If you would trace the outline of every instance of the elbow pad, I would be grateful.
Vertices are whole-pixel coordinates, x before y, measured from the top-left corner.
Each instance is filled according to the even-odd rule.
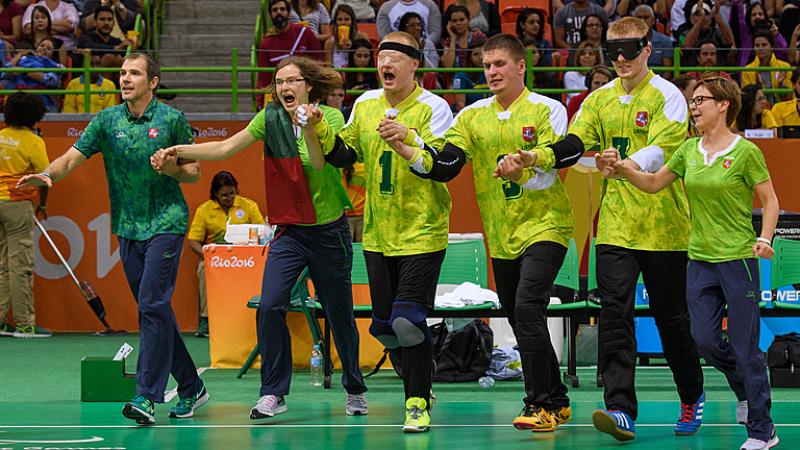
[[[447,143],[440,153],[426,144],[422,150],[429,152],[433,160],[433,165],[430,171],[426,174],[421,173],[411,168],[412,172],[421,177],[441,182],[447,182],[453,179],[459,174],[461,169],[466,163],[466,156],[463,150],[454,145]]]
[[[334,167],[341,168],[348,167],[357,161],[357,155],[354,149],[348,147],[340,137],[336,136],[334,145],[330,152],[325,155],[325,160]]]
[[[573,134],[568,134],[564,139],[552,145],[551,145],[555,158],[554,168],[559,169],[569,167],[575,164],[583,154],[585,150],[582,140],[577,136]]]

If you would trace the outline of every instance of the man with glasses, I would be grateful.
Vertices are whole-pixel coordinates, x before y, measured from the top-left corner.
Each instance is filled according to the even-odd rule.
[[[693,435],[700,427],[704,402],[703,379],[697,351],[691,337],[685,294],[689,220],[688,204],[682,186],[676,184],[656,195],[643,194],[598,161],[598,167],[608,178],[605,183],[597,231],[597,284],[602,303],[600,315],[598,370],[604,382],[604,398],[606,409],[595,411],[593,421],[596,428],[622,441],[635,438],[634,422],[638,411],[634,380],[636,356],[636,343],[633,316],[637,278],[642,274],[667,362],[672,372],[681,401],[681,414],[675,428],[677,435]],[[565,140],[580,150],[614,148],[637,169],[651,173],[657,171],[685,139],[688,113],[685,98],[675,86],[650,71],[647,64],[652,48],[646,37],[650,27],[639,18],[627,17],[612,24],[608,31],[608,51],[619,78],[590,94],[572,121]]]

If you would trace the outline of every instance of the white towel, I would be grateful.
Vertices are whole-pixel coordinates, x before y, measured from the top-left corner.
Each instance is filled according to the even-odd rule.
[[[478,285],[470,282],[464,282],[458,286],[451,292],[436,296],[435,301],[435,307],[445,307],[454,308],[487,303],[492,303],[495,309],[499,308],[499,300],[497,294],[491,290],[482,288]]]

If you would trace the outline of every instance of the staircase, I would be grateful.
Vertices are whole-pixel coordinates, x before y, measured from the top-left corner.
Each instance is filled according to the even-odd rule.
[[[239,56],[238,67],[249,66],[250,54],[256,19],[260,6],[259,0],[171,0],[165,2],[164,33],[159,36],[158,57],[162,67],[172,67],[209,66],[230,68],[232,64],[232,49],[237,47]],[[199,72],[162,72],[162,82],[167,88],[206,89],[231,89],[231,75],[228,71],[219,73]],[[209,113],[232,112],[231,95],[215,94],[179,94],[174,100],[166,101],[170,105],[188,113]],[[238,95],[238,112],[249,112],[251,108],[251,94]],[[239,73],[238,78],[238,88],[248,90],[250,86],[250,73]]]

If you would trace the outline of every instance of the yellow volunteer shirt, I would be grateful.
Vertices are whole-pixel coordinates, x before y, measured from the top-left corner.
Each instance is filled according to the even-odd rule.
[[[226,225],[229,219],[231,224],[264,224],[264,218],[257,204],[252,200],[236,195],[234,202],[227,215],[216,200],[208,200],[201,204],[197,209],[189,230],[188,239],[206,244],[223,242],[226,230]]]
[[[96,113],[118,103],[116,94],[90,94],[90,113]],[[76,94],[67,94],[64,98],[64,103],[62,109],[62,113],[84,113],[84,95]],[[91,84],[90,90],[94,91],[99,90],[112,90],[116,89],[114,83],[110,80],[100,77],[97,82]],[[72,79],[67,85],[66,90],[73,91],[84,92],[83,76]]]
[[[0,130],[0,200],[11,201],[32,200],[36,198],[38,190],[34,188],[17,189],[16,185],[21,177],[25,175],[44,171],[49,164],[44,140],[28,129],[8,127]]]
[[[796,98],[791,100],[777,103],[772,107],[772,115],[777,127],[790,126],[800,126],[800,107]]]

